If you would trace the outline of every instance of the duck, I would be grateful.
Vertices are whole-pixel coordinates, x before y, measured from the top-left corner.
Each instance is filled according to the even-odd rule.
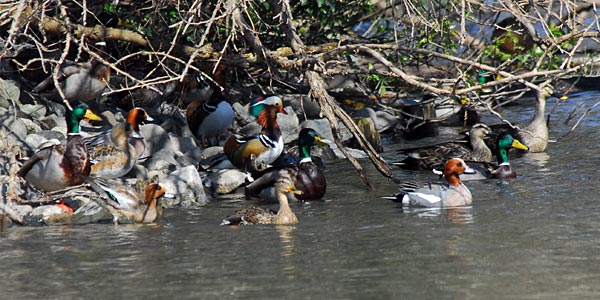
[[[197,81],[207,83],[212,92],[206,101],[202,101],[202,99],[195,99],[186,107],[186,117],[188,126],[195,136],[201,143],[202,147],[215,146],[219,144],[221,135],[232,125],[234,118],[234,111],[231,104],[227,101],[220,88],[210,81],[206,81],[203,76],[199,75],[195,77]]]
[[[287,193],[299,194],[302,192],[295,188],[292,180],[288,177],[282,177],[274,184],[277,192],[277,197],[279,204],[279,210],[275,212],[257,207],[251,207],[236,211],[233,215],[226,218],[222,221],[221,225],[241,225],[264,224],[290,225],[298,223],[298,218],[290,208]]]
[[[50,192],[63,189],[67,187],[82,184],[84,181],[83,177],[89,175],[91,171],[91,164],[86,145],[80,133],[80,128],[79,124],[81,120],[89,120],[98,121],[102,119],[92,112],[86,103],[78,101],[73,103],[72,110],[67,110],[66,114],[67,130],[68,131],[66,140],[60,141],[54,141],[50,144],[43,147],[38,150],[22,165],[17,174],[38,189],[46,192]]]
[[[161,213],[159,201],[160,198],[173,198],[176,196],[168,192],[166,186],[160,183],[149,183],[141,190],[125,185],[113,180],[108,180],[97,178],[89,178],[85,181],[90,184],[90,187],[98,193],[103,196],[99,205],[106,209],[113,215],[115,223],[122,222],[147,223],[151,223],[155,221],[160,217]]]
[[[326,178],[323,171],[318,165],[314,163],[311,157],[311,150],[312,146],[328,146],[331,142],[323,138],[312,128],[304,128],[300,131],[297,143],[299,157],[288,157],[287,165],[283,167],[288,173],[290,177],[293,178],[294,185],[301,193],[296,195],[296,199],[305,201],[322,199],[326,192],[327,185]],[[278,172],[282,169],[274,166],[274,170],[270,171],[246,186],[246,193],[250,195],[263,194],[263,190],[273,188],[273,182],[272,178],[277,178],[281,176]],[[265,195],[272,195],[277,194],[269,190]]]
[[[460,158],[450,158],[444,165],[443,173],[447,183],[437,182],[430,182],[422,184],[411,182],[405,182],[400,184],[401,193],[391,196],[387,196],[383,198],[399,202],[407,206],[427,207],[436,208],[455,207],[472,205],[472,195],[470,191],[461,181],[460,175],[464,173],[467,174],[475,172]]]
[[[261,133],[257,135],[243,137],[232,135],[227,139],[223,147],[223,150],[227,157],[234,166],[242,170],[251,172],[264,170],[282,154],[284,146],[282,134],[277,121],[277,113],[287,114],[283,108],[282,101],[279,97],[273,96],[260,101],[250,107],[251,113],[258,113],[257,123],[262,127]]]
[[[72,63],[60,69],[58,81],[65,97],[69,102],[74,101],[79,101],[88,102],[97,98],[108,86],[111,76],[111,68],[101,62],[93,56],[88,62],[80,63]],[[52,74],[33,88],[33,92],[41,94],[51,99],[57,100],[61,98],[56,88],[52,88],[54,81]],[[106,42],[99,42],[95,45],[102,47],[106,46]]]
[[[404,169],[417,170],[431,170],[439,165],[443,165],[446,160],[452,157],[458,157],[470,161],[492,162],[493,156],[492,152],[486,144],[484,140],[492,131],[488,126],[482,123],[479,123],[472,126],[468,134],[471,147],[470,148],[463,142],[458,141],[441,143],[422,147],[405,149],[400,150],[400,154],[406,154],[408,157],[398,162],[392,163]]]
[[[145,143],[142,136],[139,131],[139,123],[149,119],[149,117],[143,109],[133,108],[128,114],[126,121],[117,124],[110,130],[95,136],[84,139],[92,163],[90,175],[109,179],[122,177],[130,171],[145,148]]]
[[[491,126],[496,132],[508,131],[516,138],[528,147],[528,152],[544,152],[548,145],[548,128],[545,116],[546,99],[549,97],[555,97],[562,101],[568,99],[568,96],[559,94],[555,92],[552,86],[549,85],[537,91],[535,101],[534,114],[530,122],[525,126],[520,129],[511,128],[508,124],[500,124]]]
[[[527,151],[528,147],[515,138],[508,132],[502,132],[496,139],[495,151],[496,151],[497,164],[486,162],[473,162],[469,161],[468,164],[475,172],[474,174],[464,174],[461,178],[463,181],[489,179],[507,179],[516,178],[517,174],[511,166],[508,159],[508,151],[512,148]]]

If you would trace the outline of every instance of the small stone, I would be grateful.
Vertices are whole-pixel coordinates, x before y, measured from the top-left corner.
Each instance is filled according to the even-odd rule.
[[[47,110],[45,106],[44,105],[40,105],[24,104],[19,107],[20,110],[29,116],[33,119],[38,119],[42,118],[46,116]]]
[[[31,120],[27,119],[21,119],[25,125],[27,129],[28,134],[32,134],[37,132],[42,131],[42,129],[38,124]]]
[[[207,185],[210,185],[212,190],[218,194],[227,194],[232,192],[236,189],[244,184],[248,175],[238,170],[234,169],[222,169],[215,172],[209,175],[207,179],[208,181]]]
[[[197,170],[193,165],[176,170],[167,176],[166,180],[162,181],[166,186],[168,192],[176,195],[176,199],[179,200],[179,205],[186,207],[196,205],[205,205],[208,201],[200,176]],[[172,199],[162,199],[163,205],[167,204],[166,202]],[[171,205],[166,207],[171,207],[176,203],[171,203]]]
[[[44,222],[48,225],[55,224],[60,224],[68,222],[71,216],[71,214],[64,209],[59,206],[55,205],[42,205],[44,206],[39,206],[33,209],[31,213],[33,216],[37,216],[41,217]]]
[[[190,137],[183,137],[175,135],[176,134],[169,133],[170,140],[172,144],[172,146],[175,151],[179,151],[183,153],[187,152],[197,147],[196,143],[194,138]]]

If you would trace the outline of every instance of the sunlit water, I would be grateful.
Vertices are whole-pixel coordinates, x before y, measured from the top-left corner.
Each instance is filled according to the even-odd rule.
[[[401,209],[396,203],[378,198],[396,192],[395,184],[381,177],[372,167],[367,167],[377,190],[368,192],[346,161],[328,163],[329,191],[324,201],[292,204],[301,224],[293,226],[254,226],[235,228],[219,226],[221,219],[237,209],[251,204],[243,201],[216,201],[197,209],[171,209],[157,225],[111,225],[101,224],[28,228],[10,227],[0,237],[0,264],[5,272],[0,284],[1,299],[166,299],[374,299],[591,299],[600,297],[600,183],[598,176],[600,136],[597,111],[592,110],[575,131],[564,137],[576,120],[564,125],[565,117],[580,103],[592,106],[600,94],[582,92],[557,108],[551,122],[551,136],[559,141],[550,145],[547,153],[510,156],[519,177],[507,183],[493,181],[467,182],[475,198],[472,207],[448,210]],[[502,112],[507,119],[525,123],[531,116],[532,106],[512,106]],[[413,180],[437,180],[431,174],[396,170],[396,176]],[[405,146],[391,144],[384,156],[388,159],[396,158],[391,148]],[[485,120],[494,123],[499,122],[489,115]]]

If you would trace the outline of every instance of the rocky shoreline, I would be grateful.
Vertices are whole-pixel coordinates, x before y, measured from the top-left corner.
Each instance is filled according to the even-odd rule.
[[[0,182],[2,186],[1,211],[5,212],[14,223],[25,225],[58,224],[70,223],[77,224],[113,220],[110,214],[98,208],[93,217],[78,217],[78,209],[95,202],[93,197],[101,197],[86,185],[46,194],[37,191],[15,174],[22,162],[44,143],[54,139],[65,139],[66,128],[64,104],[41,100],[24,103],[21,90],[14,82],[0,79],[0,121],[0,151],[1,155]],[[222,147],[201,148],[186,124],[185,111],[171,104],[163,103],[156,109],[147,111],[155,121],[139,127],[146,142],[146,149],[131,171],[118,181],[130,186],[149,181],[159,182],[166,185],[168,192],[175,195],[175,199],[163,199],[161,203],[163,208],[202,206],[212,200],[221,197],[244,197],[243,187],[247,175],[236,169],[220,169],[204,170],[203,166],[210,165],[212,157],[222,153]],[[312,127],[324,138],[334,140],[328,120],[319,118],[319,108],[304,97],[285,96],[284,107],[288,115],[279,115],[278,120],[287,148],[293,145],[301,128]],[[82,135],[90,136],[112,127],[115,123],[124,121],[127,112],[114,107],[108,107],[100,103],[89,103],[93,110],[103,118],[102,122],[91,124],[82,121]],[[242,104],[235,103],[236,118],[233,131],[246,135],[259,132],[260,128]],[[344,158],[333,144],[329,149],[315,149],[325,160]],[[56,203],[67,201],[74,210],[74,216]],[[340,124],[342,140],[351,139],[350,133]],[[366,157],[359,150],[350,152],[356,157]]]

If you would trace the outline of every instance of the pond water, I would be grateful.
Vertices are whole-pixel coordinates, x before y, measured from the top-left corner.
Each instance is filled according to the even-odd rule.
[[[473,207],[446,210],[402,209],[395,203],[379,197],[397,192],[395,184],[383,178],[371,167],[367,167],[377,189],[369,192],[346,161],[328,163],[328,192],[324,201],[292,204],[301,223],[294,226],[252,226],[237,228],[219,226],[221,218],[250,203],[239,201],[215,201],[202,208],[168,210],[164,218],[155,225],[111,225],[59,226],[28,228],[10,227],[0,235],[0,263],[5,271],[0,286],[3,299],[108,299],[162,299],[175,296],[179,299],[536,299],[587,299],[600,297],[600,187],[598,175],[600,137],[597,111],[592,110],[575,131],[564,137],[576,120],[563,124],[569,113],[580,105],[592,106],[600,97],[600,93],[587,92],[574,95],[556,109],[551,121],[551,136],[559,141],[550,145],[546,153],[511,156],[511,162],[520,177],[507,183],[492,180],[467,183],[474,197]],[[509,120],[527,122],[532,112],[532,105],[506,107],[502,113]],[[414,180],[437,180],[429,173],[395,170],[397,176]],[[393,148],[409,145],[390,145],[384,155],[388,160],[396,159]],[[492,116],[486,116],[485,121],[498,123]]]

